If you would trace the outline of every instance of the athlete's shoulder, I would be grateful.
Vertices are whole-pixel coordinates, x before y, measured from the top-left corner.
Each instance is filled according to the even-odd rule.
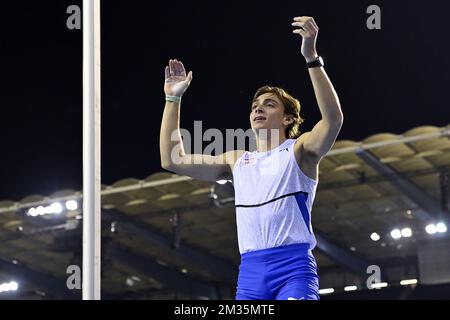
[[[226,163],[230,166],[231,170],[233,170],[235,165],[237,162],[242,156],[246,151],[244,150],[232,150],[225,152],[224,155]]]

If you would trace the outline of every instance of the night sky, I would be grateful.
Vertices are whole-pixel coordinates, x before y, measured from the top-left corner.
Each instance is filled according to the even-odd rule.
[[[155,172],[161,171],[159,153],[159,132],[164,103],[164,69],[170,58],[181,60],[194,77],[190,87],[183,97],[181,127],[192,130],[194,120],[203,120],[203,130],[209,128],[228,129],[249,129],[248,115],[251,99],[256,89],[265,84],[281,86],[300,100],[302,107],[301,115],[306,119],[302,131],[309,131],[320,118],[311,82],[300,51],[301,36],[292,33],[291,19],[296,16],[313,16],[319,27],[317,51],[325,60],[325,69],[338,94],[345,119],[338,140],[346,139],[359,140],[380,132],[402,133],[416,126],[427,125],[443,126],[450,123],[450,46],[448,42],[450,2],[432,0],[413,5],[411,1],[183,1],[103,1],[102,14],[102,183],[109,184],[126,177],[144,178]],[[30,194],[48,195],[60,189],[82,189],[82,30],[67,30],[67,7],[82,1],[7,1],[1,6],[0,33],[1,116],[0,135],[1,139],[0,200],[18,200]],[[366,26],[366,7],[375,3],[381,7],[381,30],[369,30]]]

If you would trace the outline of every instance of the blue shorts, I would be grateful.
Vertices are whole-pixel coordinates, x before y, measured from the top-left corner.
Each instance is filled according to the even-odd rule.
[[[317,274],[317,265],[308,244],[294,244],[290,245],[248,252],[241,255],[241,263],[239,268],[239,272],[236,296],[236,300],[319,300],[319,278]]]

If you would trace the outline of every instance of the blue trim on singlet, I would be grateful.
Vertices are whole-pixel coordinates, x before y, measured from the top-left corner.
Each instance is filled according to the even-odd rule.
[[[310,215],[307,208],[306,203],[308,195],[308,193],[303,192],[301,193],[295,194],[295,197],[300,210],[303,217],[303,219],[310,234],[311,234],[310,223]]]

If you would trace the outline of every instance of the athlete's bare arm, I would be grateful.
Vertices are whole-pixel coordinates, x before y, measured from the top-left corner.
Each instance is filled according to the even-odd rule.
[[[230,179],[232,175],[232,169],[236,161],[243,151],[239,150],[232,150],[216,156],[197,154],[186,154],[182,140],[179,126],[180,122],[180,108],[181,102],[166,101],[162,122],[160,134],[160,146],[161,166],[165,169],[181,175],[186,175],[197,179],[209,181],[216,181],[222,179]],[[164,91],[166,95],[172,96],[181,97],[192,81],[192,70],[187,74],[181,61],[171,59],[165,69],[165,78]]]
[[[340,105],[339,99],[335,90],[323,67],[308,68],[308,70],[313,86],[316,98],[322,117],[322,119],[314,126],[312,130],[301,135],[297,140],[295,147],[296,159],[307,158],[312,162],[318,165],[319,161],[325,156],[332,147],[335,142],[343,123],[343,114]],[[302,41],[301,52],[307,62],[312,61],[318,57],[316,49],[316,41],[319,29],[316,23],[312,17],[304,16],[300,17],[295,17],[292,26],[299,28],[292,32],[302,35]]]

